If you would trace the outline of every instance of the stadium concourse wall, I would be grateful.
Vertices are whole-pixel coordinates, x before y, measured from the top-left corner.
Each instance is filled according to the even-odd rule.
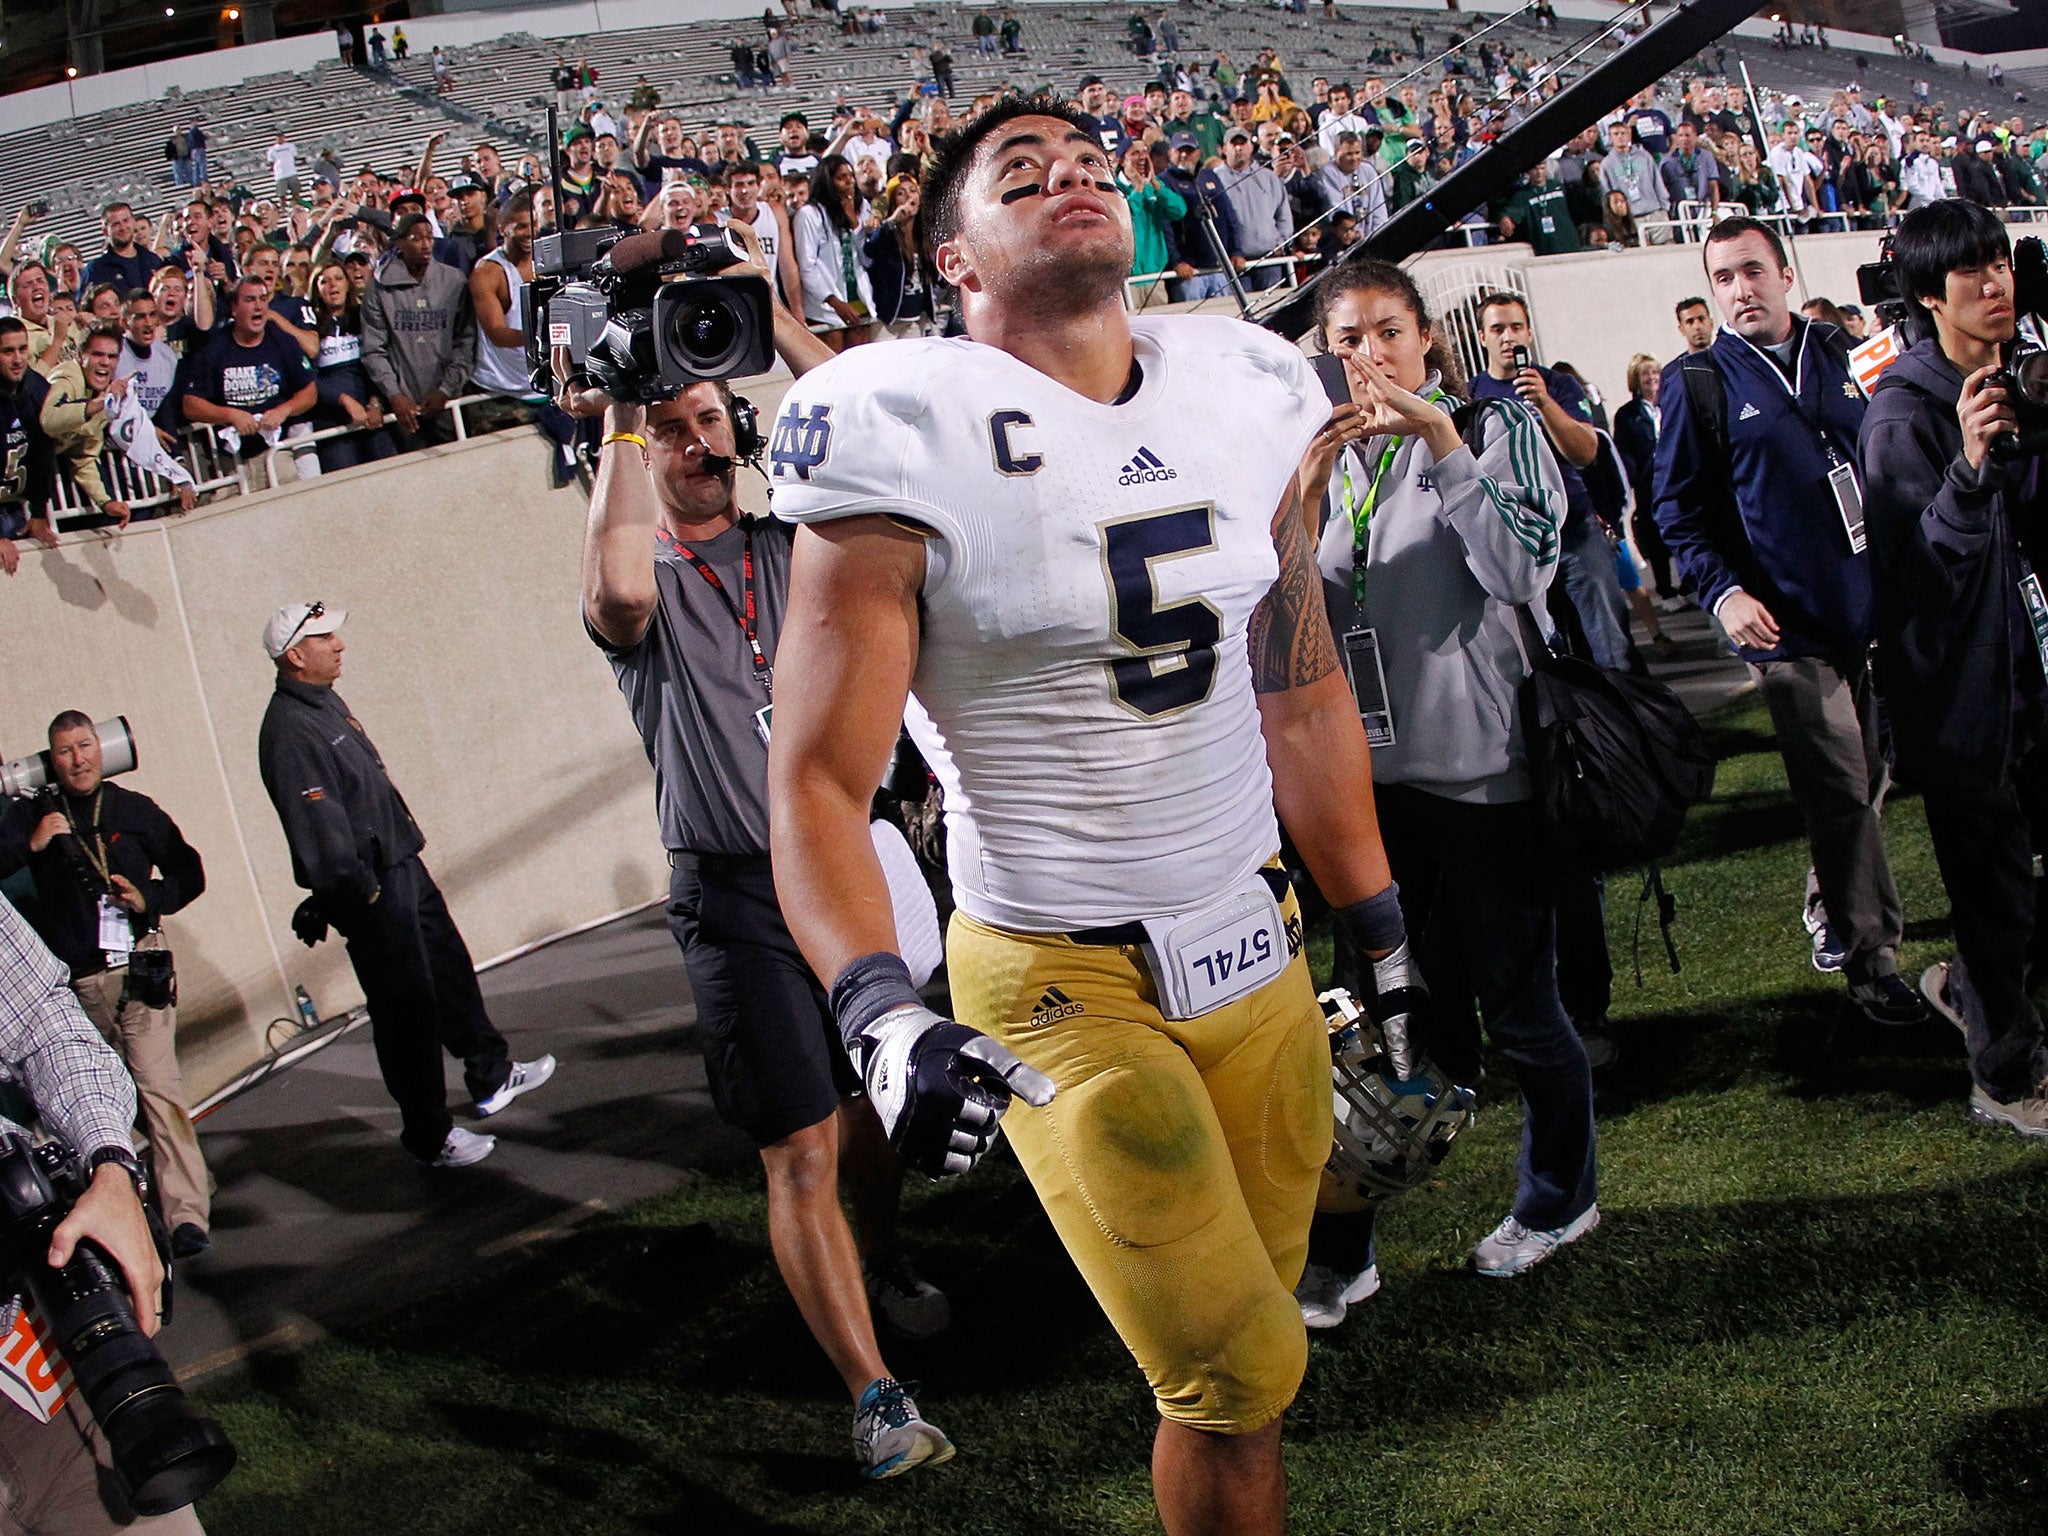
[[[577,489],[547,489],[547,448],[536,433],[494,435],[218,504],[181,519],[144,524],[113,540],[69,534],[51,551],[26,544],[18,576],[0,583],[0,652],[9,658],[10,687],[0,691],[0,751],[11,758],[42,747],[47,720],[66,707],[131,721],[140,765],[120,782],[159,801],[206,860],[206,894],[165,923],[180,970],[179,1049],[195,1100],[227,1082],[264,1055],[271,1021],[296,1017],[291,988],[303,983],[325,1017],[361,1000],[338,937],[309,952],[291,934],[290,915],[304,893],[293,882],[285,843],[258,773],[257,736],[275,674],[258,641],[265,618],[281,603],[319,599],[349,610],[343,694],[371,734],[427,836],[426,859],[480,963],[664,897],[669,877],[654,818],[651,773],[605,658],[583,634],[579,612],[580,551],[587,501]],[[778,404],[787,378],[746,386],[765,413]],[[747,498],[766,507],[758,476]]]
[[[292,936],[289,917],[302,896],[257,768],[256,741],[275,675],[257,640],[266,617],[283,602],[320,599],[349,610],[343,693],[372,735],[428,838],[425,856],[481,964],[662,898],[668,874],[653,815],[651,774],[604,657],[585,637],[578,612],[584,496],[546,486],[547,448],[535,433],[488,436],[222,503],[117,536],[68,535],[51,551],[25,544],[20,574],[0,584],[0,653],[12,658],[10,688],[0,692],[0,756],[40,749],[47,721],[62,708],[130,719],[141,763],[123,782],[163,804],[207,862],[207,893],[166,925],[180,968],[180,1052],[196,1099],[230,1080],[265,1054],[270,1022],[295,1017],[291,989],[304,984],[325,1017],[361,1000],[338,938],[309,951]],[[1698,245],[1531,259],[1523,246],[1426,253],[1413,266],[1427,289],[1444,280],[1475,294],[1515,266],[1534,307],[1543,356],[1572,360],[1618,406],[1628,355],[1677,351],[1672,305],[1704,287]],[[1876,235],[1802,237],[1794,252],[1804,297],[1853,294],[1855,265],[1876,255]],[[771,421],[789,382],[780,374],[738,386]],[[765,482],[744,473],[742,503],[765,511]]]
[[[1673,308],[1683,298],[1708,295],[1701,245],[1694,243],[1537,258],[1523,245],[1426,252],[1407,264],[1435,310],[1484,288],[1507,286],[1499,278],[1512,268],[1529,297],[1540,360],[1548,364],[1567,360],[1596,385],[1612,414],[1628,397],[1626,371],[1629,358],[1640,351],[1668,361],[1680,349]],[[1822,296],[1839,304],[1857,302],[1856,267],[1877,259],[1882,238],[1877,232],[1799,236],[1790,242],[1789,254],[1794,270],[1793,307]]]

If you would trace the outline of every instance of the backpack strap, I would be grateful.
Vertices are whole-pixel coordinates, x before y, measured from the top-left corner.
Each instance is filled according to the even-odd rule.
[[[1707,432],[1720,461],[1725,465],[1729,457],[1729,444],[1725,382],[1707,354],[1689,352],[1679,359],[1688,405]]]

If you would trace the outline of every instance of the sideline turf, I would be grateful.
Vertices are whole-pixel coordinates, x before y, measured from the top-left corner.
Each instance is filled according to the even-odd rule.
[[[1751,699],[1713,718],[1724,761],[1715,803],[1696,813],[1666,878],[1679,900],[1683,975],[1671,977],[1649,932],[1641,992],[1628,976],[1634,883],[1609,889],[1622,1063],[1601,1082],[1602,1228],[1530,1277],[1491,1283],[1462,1270],[1463,1253],[1507,1209],[1519,1120],[1492,1064],[1479,1126],[1446,1163],[1440,1185],[1399,1201],[1381,1225],[1382,1291],[1333,1334],[1318,1335],[1287,1439],[1294,1530],[1383,1533],[2022,1533],[2048,1529],[2048,1151],[1968,1125],[1960,1041],[1946,1024],[1882,1034],[1849,1014],[1839,980],[1814,974],[1797,914],[1806,857],[1762,710]],[[857,1489],[843,1459],[851,1413],[773,1273],[756,1170],[723,1171],[577,1233],[520,1269],[298,1354],[256,1361],[246,1377],[201,1394],[241,1446],[243,1466],[201,1512],[213,1534],[865,1532],[956,1536],[1154,1531],[1146,1469],[1153,1414],[1142,1381],[1075,1276],[1006,1151],[964,1182],[911,1188],[905,1234],[960,1319],[946,1338],[888,1354],[961,1449],[952,1465]],[[1888,840],[1908,917],[1907,974],[1946,954],[1947,916],[1917,800],[1899,799],[1887,811]]]

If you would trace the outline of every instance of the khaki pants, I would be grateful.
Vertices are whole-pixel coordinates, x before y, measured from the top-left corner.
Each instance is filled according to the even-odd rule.
[[[207,1230],[212,1182],[198,1146],[175,1049],[175,1009],[151,1009],[122,996],[127,970],[117,966],[90,976],[74,977],[71,984],[89,1018],[121,1055],[135,1081],[143,1125],[151,1144],[151,1160],[167,1227],[173,1230],[186,1222]]]
[[[128,1507],[111,1470],[104,1438],[76,1392],[48,1424],[41,1424],[12,1404],[0,1400],[0,1531],[28,1536],[113,1536],[117,1533],[153,1536],[205,1536],[191,1506],[164,1516],[139,1517]]]

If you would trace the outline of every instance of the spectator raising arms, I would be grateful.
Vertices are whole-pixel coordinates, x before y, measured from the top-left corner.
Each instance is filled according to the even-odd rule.
[[[318,396],[312,366],[298,344],[268,323],[269,288],[258,278],[245,277],[235,285],[229,327],[215,334],[190,362],[183,387],[182,408],[186,421],[233,430],[241,456],[254,459],[281,435],[288,422],[311,411]]]

